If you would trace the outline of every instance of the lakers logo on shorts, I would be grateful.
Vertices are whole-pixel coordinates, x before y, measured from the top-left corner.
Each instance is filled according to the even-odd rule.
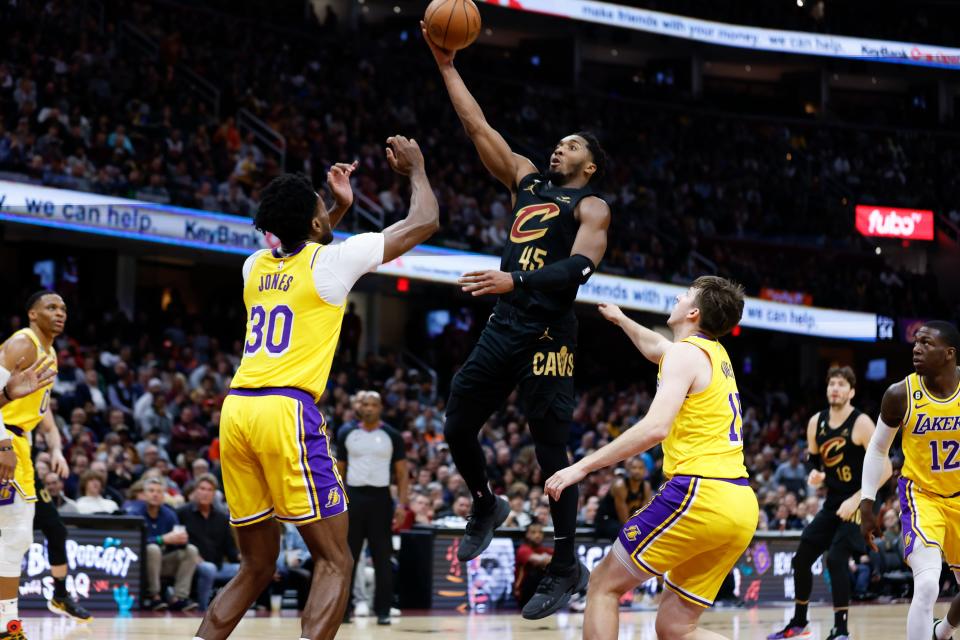
[[[909,547],[911,543],[912,539],[912,533],[908,532],[904,534],[904,539],[905,547]]]
[[[636,540],[640,535],[640,528],[636,525],[632,525],[625,528],[624,533],[628,540],[632,542]]]
[[[334,507],[340,504],[341,500],[340,490],[337,486],[330,489],[328,495],[328,499],[325,508],[329,509]]]
[[[14,490],[11,484],[5,484],[0,487],[0,505],[5,505],[12,504],[14,500]]]

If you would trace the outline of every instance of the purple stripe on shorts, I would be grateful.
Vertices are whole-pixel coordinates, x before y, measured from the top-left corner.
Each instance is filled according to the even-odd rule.
[[[235,525],[242,525],[267,516],[273,513],[273,509],[272,507],[262,512],[245,518],[238,519],[230,518],[230,522]]]
[[[691,600],[705,607],[713,607],[713,601],[707,600],[691,593],[683,589],[666,578],[664,578],[665,583],[671,588]]]
[[[303,404],[303,424],[307,473],[311,473],[313,485],[318,494],[320,517],[329,517],[343,512],[346,500],[345,494],[334,471],[333,457],[329,449],[329,442],[323,427],[323,417],[312,402]]]
[[[632,558],[638,555],[678,518],[683,514],[692,502],[695,488],[690,486],[699,480],[689,476],[675,476],[663,485],[660,490],[648,504],[625,523],[619,534],[619,539]]]
[[[21,427],[16,426],[7,424],[5,428],[12,433],[18,436],[23,437],[25,432]]]
[[[231,388],[228,395],[233,395],[250,397],[254,397],[276,395],[287,397],[297,400],[306,404],[315,405],[315,401],[314,396],[310,393],[301,389],[292,387],[266,387],[262,388]]]
[[[928,546],[940,548],[938,543],[927,538],[920,527],[915,500],[913,495],[915,483],[902,475],[898,481],[898,492],[900,500],[902,536],[904,544],[904,559],[910,556],[918,538]]]

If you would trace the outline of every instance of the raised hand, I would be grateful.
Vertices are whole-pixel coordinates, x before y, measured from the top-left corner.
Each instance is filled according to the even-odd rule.
[[[442,67],[448,65],[452,65],[456,51],[442,48],[436,45],[431,39],[427,31],[426,24],[421,19],[420,25],[423,38],[429,47],[438,65]]]
[[[332,166],[327,174],[327,184],[332,194],[337,205],[344,208],[348,208],[353,202],[354,197],[350,181],[350,176],[354,170],[358,167],[358,161],[351,163],[337,163]]]
[[[402,175],[409,175],[415,172],[422,172],[424,168],[424,157],[415,139],[409,139],[400,135],[395,135],[387,139],[386,158],[392,169]]]
[[[25,366],[25,358],[21,358],[17,363],[8,380],[5,387],[5,392],[8,398],[12,400],[24,397],[43,387],[55,377],[57,373],[53,366],[55,361],[48,357],[38,358],[31,366]]]

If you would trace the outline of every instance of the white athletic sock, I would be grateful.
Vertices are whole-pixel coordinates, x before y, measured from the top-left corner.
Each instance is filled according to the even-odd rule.
[[[945,617],[935,626],[935,635],[938,640],[951,640],[956,627],[951,626]]]
[[[19,619],[18,610],[18,599],[11,599],[9,600],[0,600],[0,632],[5,632],[7,624],[12,621]]]

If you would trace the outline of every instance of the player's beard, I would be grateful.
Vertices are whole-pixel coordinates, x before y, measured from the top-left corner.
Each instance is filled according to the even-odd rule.
[[[548,170],[544,175],[550,183],[551,183],[555,186],[563,186],[569,177],[558,171]]]

